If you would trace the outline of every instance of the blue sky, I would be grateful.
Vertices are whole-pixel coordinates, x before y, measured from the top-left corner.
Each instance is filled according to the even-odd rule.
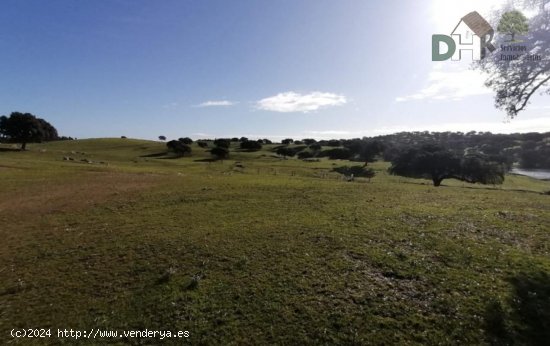
[[[470,130],[500,132],[550,131],[550,96],[536,96],[528,110],[511,122],[504,123],[505,115],[493,107],[493,94],[482,86],[483,79],[464,62],[431,62],[431,35],[437,33],[449,34],[462,16],[474,9],[487,16],[492,5],[501,5],[504,1],[450,1],[446,0],[384,1],[334,0],[138,1],[132,0],[60,1],[3,0],[0,5],[0,115],[16,111],[30,112],[48,120],[63,134],[80,138],[125,136],[154,139],[161,134],[173,139],[184,136],[201,137],[243,136],[279,139],[283,137],[345,138],[367,136],[404,130]]]

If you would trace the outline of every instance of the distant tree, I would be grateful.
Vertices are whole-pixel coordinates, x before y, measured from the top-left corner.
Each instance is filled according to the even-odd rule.
[[[216,147],[229,148],[230,146],[230,139],[224,138],[214,139],[214,145],[218,146]]]
[[[229,151],[227,148],[218,146],[213,148],[210,151],[210,153],[218,159],[222,160],[228,157],[229,155]]]
[[[246,137],[241,137],[239,140],[239,142],[247,142],[248,140],[248,138]]]
[[[340,140],[332,139],[330,140],[328,140],[327,145],[333,147],[337,147],[341,145],[341,141]]]
[[[239,138],[235,137],[233,137],[233,139],[232,137],[230,141],[233,142],[239,142]]]
[[[302,142],[307,145],[308,145],[308,146],[313,144],[317,142],[316,141],[315,139],[307,138],[305,139],[303,139]]]
[[[295,143],[293,144],[298,145],[302,145],[303,143],[303,141],[297,140],[293,142]]]
[[[263,139],[263,143],[266,144],[272,144],[272,141],[268,139]]]
[[[505,12],[502,16],[497,29],[498,32],[511,35],[511,42],[515,41],[515,36],[518,34],[526,34],[529,29],[528,20],[521,12],[517,10],[512,10],[514,11]]]
[[[296,155],[296,151],[294,149],[286,147],[280,147],[276,150],[276,154],[285,157],[292,157]]]
[[[127,137],[125,136],[121,136],[121,139],[127,139]]]
[[[57,140],[59,137],[56,129],[48,122],[29,113],[12,112],[9,117],[3,116],[0,117],[0,134],[8,141],[17,143],[21,143],[21,150],[26,150],[27,143]]]
[[[185,156],[185,154],[191,154],[192,150],[190,146],[186,144],[179,140],[172,140],[166,143],[167,147],[177,154],[183,156]]]
[[[329,159],[339,159],[346,160],[350,158],[351,154],[350,150],[346,148],[332,148],[334,149],[329,149],[321,151],[318,155],[320,157],[329,157]]]
[[[350,150],[350,157],[355,161],[362,161],[369,162],[374,161],[376,156],[382,153],[384,146],[382,142],[378,140],[369,139],[365,138],[361,139],[355,138],[357,139],[346,140],[342,143],[344,147]]]
[[[198,141],[197,144],[199,147],[204,148],[208,147],[208,143],[204,141]]]
[[[251,141],[247,140],[245,141],[241,141],[240,143],[240,147],[241,149],[250,150],[254,151],[259,150],[262,148],[262,144],[258,141]]]
[[[165,141],[166,139],[166,137],[162,135],[157,138],[161,141]]]
[[[281,143],[286,145],[291,144],[294,142],[293,139],[289,138],[285,139],[284,138],[281,142]]]
[[[302,151],[297,154],[297,155],[299,159],[303,159],[310,158],[314,157],[314,154],[312,152],[308,151]]]
[[[370,141],[366,141],[366,142],[360,157],[362,161],[369,161],[367,162],[375,161],[375,157],[383,152],[384,148],[384,146],[382,142],[377,140],[368,140]]]
[[[321,145],[317,143],[314,143],[309,145],[309,148],[314,151],[318,151],[322,149]]]
[[[193,141],[192,139],[188,137],[183,137],[185,138],[180,138],[177,140],[183,143],[183,144],[190,145],[194,142]]]

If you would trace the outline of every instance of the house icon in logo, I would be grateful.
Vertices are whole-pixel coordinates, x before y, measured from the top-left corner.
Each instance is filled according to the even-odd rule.
[[[442,61],[450,58],[455,61],[461,60],[463,51],[471,51],[473,60],[482,60],[486,55],[486,48],[492,53],[496,48],[490,43],[494,35],[494,30],[491,26],[478,12],[474,11],[462,17],[450,36],[444,35],[432,35],[432,61]],[[439,43],[446,43],[448,50],[446,53],[440,53]]]
[[[495,48],[490,42],[494,35],[494,31],[491,25],[477,12],[475,11],[468,14],[462,18],[451,34],[456,44],[456,50],[452,57],[452,60],[461,60],[462,50],[471,50],[473,55],[473,60],[479,60],[485,57],[485,48],[488,48],[491,52],[495,50]]]

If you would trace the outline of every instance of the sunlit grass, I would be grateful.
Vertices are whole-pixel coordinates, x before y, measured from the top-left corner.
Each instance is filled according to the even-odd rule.
[[[387,175],[387,162],[368,163],[378,174],[369,182],[360,179],[352,183],[343,181],[330,169],[346,163],[323,160],[316,162],[274,158],[269,146],[259,152],[234,152],[224,162],[200,162],[211,155],[194,145],[192,158],[162,159],[146,156],[166,151],[164,143],[137,140],[105,139],[31,145],[29,152],[3,152],[0,167],[0,290],[0,334],[15,327],[190,330],[192,343],[217,344],[482,344],[489,341],[486,325],[486,313],[489,303],[500,302],[504,307],[512,296],[510,280],[521,272],[550,272],[550,200],[539,192],[550,190],[549,183],[511,175],[501,187],[474,185],[448,180],[436,189],[427,181]],[[83,157],[93,162],[63,161],[64,156]],[[238,160],[245,168],[234,167]]]

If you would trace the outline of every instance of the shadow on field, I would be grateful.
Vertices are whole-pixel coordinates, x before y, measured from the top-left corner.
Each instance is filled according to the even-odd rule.
[[[522,273],[509,280],[512,285],[512,292],[511,297],[504,305],[499,301],[493,301],[487,306],[485,314],[486,331],[488,340],[492,345],[548,345],[550,338],[550,274],[540,271],[528,274]]]
[[[147,158],[155,157],[159,157],[164,156],[168,154],[168,152],[161,152],[159,153],[154,153],[145,155],[141,155],[140,157]]]
[[[23,151],[20,148],[0,148],[0,152],[16,152]]]
[[[449,188],[453,189],[454,188],[463,189],[480,190],[497,191],[512,192],[531,193],[540,194],[540,192],[532,190],[518,189],[507,189],[500,186],[493,185],[489,186],[483,186],[479,185],[473,186],[468,186],[464,184],[461,186],[457,186],[447,185],[442,183],[437,189],[445,188]],[[425,182],[403,181],[399,181],[400,184],[409,184],[416,185],[431,186],[435,188],[431,182]]]
[[[203,159],[199,159],[193,160],[195,162],[213,162],[220,161],[220,160],[213,158],[207,158]]]

